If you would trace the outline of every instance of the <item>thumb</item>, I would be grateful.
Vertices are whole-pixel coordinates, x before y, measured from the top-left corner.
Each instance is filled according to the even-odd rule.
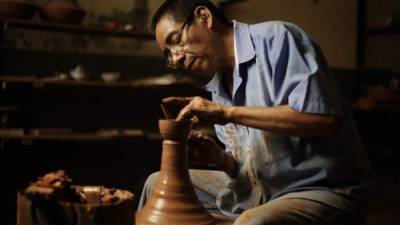
[[[190,102],[193,98],[191,97],[169,97],[162,99],[162,103],[165,104],[181,105],[182,106],[189,104]]]

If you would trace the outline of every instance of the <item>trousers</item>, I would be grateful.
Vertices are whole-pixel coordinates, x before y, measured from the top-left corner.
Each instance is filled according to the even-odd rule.
[[[283,224],[288,225],[331,225],[335,224],[348,225],[364,225],[366,220],[364,209],[356,203],[352,203],[349,199],[337,194],[327,193],[320,190],[308,190],[305,196],[312,194],[324,195],[325,194],[330,195],[330,198],[338,198],[334,201],[346,201],[346,205],[349,205],[349,210],[332,206],[323,202],[304,198],[304,193],[289,193],[253,208],[248,209],[243,212],[234,219],[234,225],[279,225]],[[218,208],[216,201],[219,192],[229,177],[223,171],[205,170],[189,170],[190,176],[195,189],[196,194],[199,200],[209,212],[224,215]],[[138,207],[138,211],[142,208],[151,194],[154,185],[157,179],[159,172],[155,172],[148,177],[144,185]],[[356,208],[357,213],[354,212]]]

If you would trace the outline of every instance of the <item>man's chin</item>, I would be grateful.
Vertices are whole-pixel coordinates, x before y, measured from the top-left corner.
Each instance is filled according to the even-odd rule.
[[[209,67],[207,63],[201,62],[200,63],[200,64],[193,67],[192,67],[190,71],[198,76],[202,78],[208,78],[208,79],[212,77],[215,73],[215,71],[214,71]]]
[[[203,86],[210,82],[214,74],[215,73],[211,72],[207,71],[208,72],[202,71],[193,72],[193,73],[195,76],[193,77],[196,82],[199,86]]]
[[[208,79],[213,76],[214,73],[208,70],[192,70],[194,71],[190,71],[194,74],[203,79]]]

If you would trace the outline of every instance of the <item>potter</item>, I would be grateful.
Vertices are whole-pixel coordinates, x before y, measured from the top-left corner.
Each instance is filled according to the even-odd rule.
[[[164,2],[155,14],[152,23],[158,45],[165,56],[167,65],[172,68],[183,68],[210,81],[203,87],[212,94],[212,100],[196,97],[168,97],[161,102],[166,105],[179,105],[183,108],[175,120],[180,121],[191,120],[194,116],[199,123],[214,124],[216,135],[224,146],[218,145],[214,139],[204,134],[190,134],[188,143],[197,151],[204,151],[203,160],[218,165],[220,171],[207,171],[189,170],[200,203],[241,225],[296,224],[365,224],[365,215],[362,191],[366,185],[370,170],[368,161],[349,110],[339,89],[336,85],[322,51],[316,42],[301,28],[289,22],[273,21],[251,24],[228,20],[213,4],[205,0],[170,0]],[[141,197],[140,208],[147,204],[157,177],[164,176],[162,172],[151,175],[147,180]]]

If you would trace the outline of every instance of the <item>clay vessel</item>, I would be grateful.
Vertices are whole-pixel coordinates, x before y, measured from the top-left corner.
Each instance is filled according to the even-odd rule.
[[[32,1],[28,0],[0,0],[0,18],[4,18],[23,19],[29,19],[33,17],[37,9],[37,6]]]
[[[80,8],[76,0],[50,0],[41,8],[40,13],[41,18],[46,21],[60,23],[77,24],[81,23],[85,15],[85,11]]]
[[[201,225],[230,224],[232,222],[222,221],[212,216],[206,211],[198,200],[193,187],[189,174],[188,169],[186,145],[188,135],[191,129],[191,123],[187,121],[163,120],[159,120],[159,127],[161,135],[164,139],[160,174],[154,188],[151,196],[143,208],[136,215],[136,225],[153,225],[157,224],[162,225]]]
[[[23,191],[17,192],[17,225],[82,225],[86,224],[95,225],[132,225],[132,221],[134,220],[134,215],[132,212],[134,208],[133,200],[128,198],[122,198],[114,202],[98,202],[98,193],[94,193],[98,190],[104,187],[94,186],[80,186],[84,190],[80,193],[84,195],[88,202],[84,203],[80,203],[71,201],[59,200],[48,198],[32,197]],[[128,191],[122,190],[118,190],[125,195],[128,196]]]

